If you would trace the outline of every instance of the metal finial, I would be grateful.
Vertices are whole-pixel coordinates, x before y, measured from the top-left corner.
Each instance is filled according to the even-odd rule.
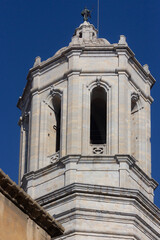
[[[89,19],[87,18],[91,18],[91,11],[89,10],[85,7],[83,11],[81,13],[82,17],[83,15],[83,20],[86,21]]]

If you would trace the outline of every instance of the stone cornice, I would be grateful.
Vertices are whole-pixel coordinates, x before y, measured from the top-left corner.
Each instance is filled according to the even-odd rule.
[[[46,174],[50,173],[57,170],[58,169],[64,168],[65,167],[63,163],[60,160],[59,162],[53,163],[51,163],[51,164],[47,166],[37,170],[38,171],[32,171],[24,174],[23,178],[22,179],[22,183],[23,181],[25,185],[26,181],[33,179],[39,178],[42,174],[43,172],[43,176]],[[22,185],[21,187],[23,187]]]
[[[58,83],[56,82],[67,80],[68,78],[69,77],[73,75],[86,76],[99,75],[103,76],[114,75],[125,74],[128,78],[129,82],[131,82],[137,89],[139,88],[132,78],[130,77],[130,73],[125,69],[116,68],[114,72],[111,68],[111,70],[107,70],[106,72],[96,71],[87,71],[83,72],[82,69],[72,69],[65,72],[63,76],[56,79],[55,83]],[[30,93],[29,97],[31,97],[36,91],[37,93],[39,92],[50,86],[50,84],[46,84],[41,87],[37,88],[32,88],[30,89]],[[149,95],[147,96],[141,88],[141,91],[140,91],[145,101],[147,101],[151,104],[153,102],[153,98],[150,96]],[[20,110],[21,108],[21,104],[23,104],[23,98],[24,96],[27,92],[27,90],[25,89],[23,94],[21,98],[20,96],[17,106]]]
[[[89,164],[106,164],[115,163],[119,164],[122,162],[126,162],[131,170],[136,174],[139,179],[142,179],[145,184],[155,190],[157,188],[158,184],[154,179],[149,177],[143,170],[141,170],[136,163],[136,160],[132,156],[124,154],[116,154],[115,156],[101,155],[99,156],[97,155],[95,160],[94,156],[68,155],[64,157],[63,157],[57,162],[49,165],[36,171],[28,172],[30,173],[25,174],[22,180],[24,183],[29,180],[31,179],[35,179],[41,176],[41,175],[45,176],[44,175],[61,168],[65,168],[65,164],[69,162],[73,162]]]
[[[26,214],[35,222],[45,230],[51,237],[56,236],[63,234],[64,230],[64,229],[60,223],[59,223],[50,215],[35,201],[26,193],[25,193],[23,189],[18,186],[0,169],[0,192],[5,196],[11,201],[20,209]]]
[[[154,190],[158,187],[158,183],[152,178],[150,178],[141,168],[140,169],[136,163],[136,159],[133,157],[129,155],[117,154],[116,156],[115,154],[115,158],[119,164],[121,162],[126,162],[128,163],[130,170],[131,168],[133,172],[141,179],[142,179],[145,184],[152,187]]]
[[[128,54],[129,58],[128,61],[129,59],[129,63],[133,63],[135,67],[138,70],[136,71],[140,71],[140,72],[146,80],[147,79],[150,83],[151,87],[153,87],[153,86],[156,81],[153,76],[149,73],[147,73],[143,67],[135,57],[135,55],[131,49],[127,46],[119,46],[119,44],[117,48],[116,46],[116,49],[117,53],[122,52],[120,53],[125,52]]]
[[[21,109],[22,100],[26,94],[28,83],[28,82],[32,82],[33,77],[38,74],[39,75],[45,70],[52,66],[53,65],[57,64],[61,64],[63,62],[67,62],[69,57],[76,54],[81,55],[81,56],[86,53],[91,54],[103,52],[105,53],[106,52],[114,54],[119,55],[123,53],[128,56],[128,60],[131,65],[134,65],[135,69],[142,75],[143,79],[149,83],[152,88],[153,84],[154,86],[155,80],[151,74],[145,71],[145,70],[135,57],[134,53],[132,51],[128,46],[124,45],[113,44],[111,45],[101,46],[79,45],[73,46],[69,46],[63,49],[57,54],[50,58],[45,61],[41,62],[37,65],[30,69],[27,78],[28,81],[23,93],[22,97],[19,100],[17,106]],[[74,72],[74,70],[70,70],[70,72]],[[67,72],[63,74],[66,76]],[[77,68],[76,71],[77,73]]]
[[[111,187],[99,185],[86,184],[78,183],[73,183],[49,194],[42,197],[36,199],[37,202],[43,206],[44,206],[54,201],[62,199],[64,197],[71,196],[69,195],[80,193],[82,194],[107,196],[108,197],[114,197],[118,199],[124,198],[126,199],[133,200],[137,201],[141,205],[152,215],[159,221],[160,221],[160,209],[155,205],[139,191],[137,190],[130,189],[124,188]]]
[[[133,57],[129,59],[129,60],[130,63],[134,63],[134,65],[138,71],[140,71],[141,74],[145,77],[147,81],[149,81],[151,87],[151,89],[156,81],[154,77],[149,73],[148,74],[139,62],[135,57]]]
[[[138,225],[138,226],[150,239],[159,240],[160,234],[152,227],[140,216],[138,214],[121,212],[118,211],[102,210],[90,208],[76,207],[75,207],[68,210],[63,212],[64,213],[56,214],[55,217],[58,218],[63,223],[67,221],[68,219],[73,220],[79,218],[84,219],[95,220],[95,216],[100,216],[101,220],[101,221],[106,222],[109,218],[110,220],[111,221],[120,221],[122,220],[128,223]],[[79,193],[79,198],[81,197],[89,199],[88,195],[81,193]],[[126,201],[129,203],[128,199],[123,199],[123,203],[124,205]],[[137,205],[135,200],[131,200],[133,205]],[[92,201],[96,201],[96,199],[95,194],[92,198]],[[73,194],[71,198],[73,199],[76,198],[76,194]],[[76,230],[74,227],[72,230],[74,233]],[[159,224],[159,221],[156,221],[157,225]],[[112,196],[110,198],[113,202]],[[88,232],[89,234],[89,229]],[[93,229],[92,232],[93,234]]]
[[[122,54],[122,52],[128,55],[129,57],[129,61],[131,61],[131,58],[134,63],[135,63],[136,67],[140,68],[141,72],[146,76],[144,77],[150,78],[150,79],[153,85],[155,82],[155,80],[152,75],[147,73],[142,66],[135,57],[135,56],[131,49],[127,46],[115,44],[112,45],[106,46],[85,46],[81,45],[73,46],[66,47],[63,51],[60,52],[60,54],[56,54],[52,57],[42,62],[37,66],[34,67],[29,70],[28,77],[26,78],[28,78],[33,75],[31,73],[37,71],[37,69],[41,70],[45,67],[53,63],[59,61],[59,59],[63,58],[67,60],[67,56],[71,56],[69,55],[73,53],[74,55],[78,50],[78,56],[81,52],[82,55],[84,52],[93,52],[93,53],[98,51],[111,52],[117,52],[117,55],[120,51]]]

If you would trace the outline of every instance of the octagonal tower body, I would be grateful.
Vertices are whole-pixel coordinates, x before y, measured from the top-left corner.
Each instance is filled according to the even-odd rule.
[[[69,46],[61,49],[52,57],[42,63],[40,57],[36,58],[33,68],[29,71],[27,83],[22,96],[17,104],[23,113],[20,119],[21,131],[20,162],[19,182],[26,191],[63,224],[66,230],[64,238],[71,239],[80,239],[85,237],[92,239],[107,237],[117,239],[121,235],[123,239],[157,239],[160,233],[159,226],[159,211],[153,203],[153,191],[158,185],[151,177],[150,114],[150,106],[153,100],[150,94],[150,90],[155,81],[150,73],[147,65],[142,67],[127,44],[125,37],[121,36],[118,44],[111,44],[105,39],[97,38],[97,31],[92,24],[85,22],[77,28]],[[146,210],[142,210],[142,202]],[[134,225],[139,224],[139,229]]]

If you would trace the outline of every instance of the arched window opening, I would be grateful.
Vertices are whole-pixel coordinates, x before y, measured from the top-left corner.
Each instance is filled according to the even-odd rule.
[[[28,114],[24,117],[23,124],[23,136],[24,152],[24,173],[27,173],[28,163],[28,141],[29,135],[28,137],[29,133],[29,116]]]
[[[53,98],[53,104],[55,113],[56,121],[56,126],[54,125],[53,127],[56,131],[56,152],[60,150],[60,136],[61,120],[61,100],[60,96],[56,95]]]
[[[82,38],[82,32],[79,32],[79,38]]]
[[[139,126],[138,121],[138,105],[137,103],[138,99],[136,99],[132,98],[131,101],[131,151],[132,157],[133,155],[136,159],[138,156],[137,157],[138,146],[139,137],[138,124]]]
[[[25,136],[25,141],[26,145],[25,146],[25,162],[24,169],[24,173],[27,173],[28,159],[28,129],[26,129]]]
[[[91,94],[91,105],[90,124],[90,140],[91,144],[106,144],[106,119],[107,121],[106,114],[106,103],[107,95],[105,90],[101,87],[97,87],[95,88],[94,88]]]

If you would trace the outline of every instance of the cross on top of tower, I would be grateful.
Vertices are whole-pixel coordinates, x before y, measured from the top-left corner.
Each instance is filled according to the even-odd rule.
[[[83,20],[86,21],[87,21],[90,16],[91,19],[91,11],[89,10],[85,7],[83,11],[81,13],[82,17],[83,15]]]

